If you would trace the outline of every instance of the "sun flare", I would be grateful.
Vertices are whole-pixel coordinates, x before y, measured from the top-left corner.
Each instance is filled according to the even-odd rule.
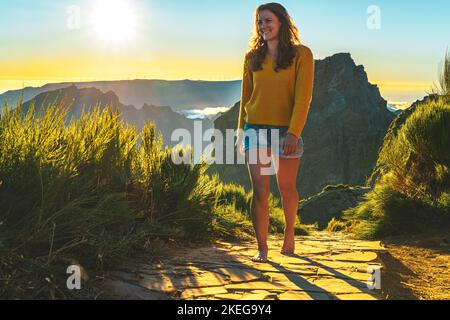
[[[136,22],[136,16],[132,5],[129,0],[95,0],[91,18],[94,29],[98,36],[104,41],[110,43],[122,43],[131,39],[135,32]]]

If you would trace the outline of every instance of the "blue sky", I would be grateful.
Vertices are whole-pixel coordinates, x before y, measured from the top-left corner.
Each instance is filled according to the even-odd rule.
[[[241,75],[241,61],[251,34],[254,10],[262,1],[164,0],[124,0],[134,12],[136,27],[133,37],[126,42],[112,45],[103,43],[94,32],[90,20],[93,3],[98,0],[1,0],[0,5],[0,71],[0,80],[4,87],[23,80],[39,82],[66,79],[122,79],[135,78],[197,79],[212,80],[239,79]],[[357,63],[365,66],[371,81],[379,84],[389,100],[412,100],[437,79],[438,65],[442,61],[446,47],[450,45],[450,23],[446,16],[450,10],[450,2],[446,0],[423,1],[407,0],[288,0],[279,2],[286,7],[298,26],[302,41],[312,49],[317,60],[338,52],[350,52]],[[365,24],[369,16],[366,11],[369,5],[377,5],[381,11],[381,30],[369,30]],[[69,30],[66,25],[68,17],[67,8],[71,5],[77,5],[80,9],[81,24],[78,30]]]

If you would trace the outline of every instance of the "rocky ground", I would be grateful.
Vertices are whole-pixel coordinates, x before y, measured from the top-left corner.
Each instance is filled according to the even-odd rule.
[[[279,253],[283,242],[281,237],[273,236],[270,240],[270,262],[263,264],[254,264],[250,259],[256,252],[254,242],[216,242],[212,245],[204,246],[192,246],[173,249],[160,258],[146,263],[137,263],[110,273],[106,282],[106,290],[117,299],[178,299],[195,300],[199,299],[250,300],[371,300],[383,298],[380,290],[369,290],[368,285],[373,285],[369,271],[380,270],[382,266],[378,256],[386,252],[385,248],[378,242],[352,240],[343,235],[324,232],[318,232],[308,236],[297,238],[297,256],[284,256]]]

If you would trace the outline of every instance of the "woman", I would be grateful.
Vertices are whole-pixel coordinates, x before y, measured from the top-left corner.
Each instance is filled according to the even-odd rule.
[[[314,60],[311,50],[300,43],[297,29],[285,8],[277,3],[268,3],[258,7],[255,13],[255,27],[249,50],[245,57],[237,144],[242,155],[246,157],[253,189],[251,208],[252,219],[258,244],[258,253],[252,260],[256,262],[266,262],[268,257],[268,247],[267,243],[269,222],[270,175],[262,174],[267,167],[260,157],[250,163],[250,153],[256,151],[259,156],[263,149],[277,166],[276,174],[286,221],[284,244],[281,254],[295,254],[295,233],[294,229],[298,208],[299,197],[296,185],[303,149],[302,132],[306,122],[312,97],[314,74]],[[280,139],[273,139],[279,135]]]

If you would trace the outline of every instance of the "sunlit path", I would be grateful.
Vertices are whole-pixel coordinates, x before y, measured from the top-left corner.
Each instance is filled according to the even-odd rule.
[[[111,273],[111,281],[108,281],[109,290],[115,291],[119,298],[142,299],[188,299],[265,300],[332,300],[336,299],[371,300],[380,298],[377,293],[368,289],[370,275],[368,269],[381,269],[377,253],[385,250],[379,242],[351,240],[342,235],[319,232],[307,237],[299,237],[297,241],[297,256],[284,256],[279,253],[282,245],[282,238],[272,237],[269,245],[272,250],[267,264],[254,264],[249,259],[256,253],[254,244],[249,242],[241,243],[215,242],[215,246],[177,250],[171,258],[163,259],[157,264],[137,265],[118,272]]]

